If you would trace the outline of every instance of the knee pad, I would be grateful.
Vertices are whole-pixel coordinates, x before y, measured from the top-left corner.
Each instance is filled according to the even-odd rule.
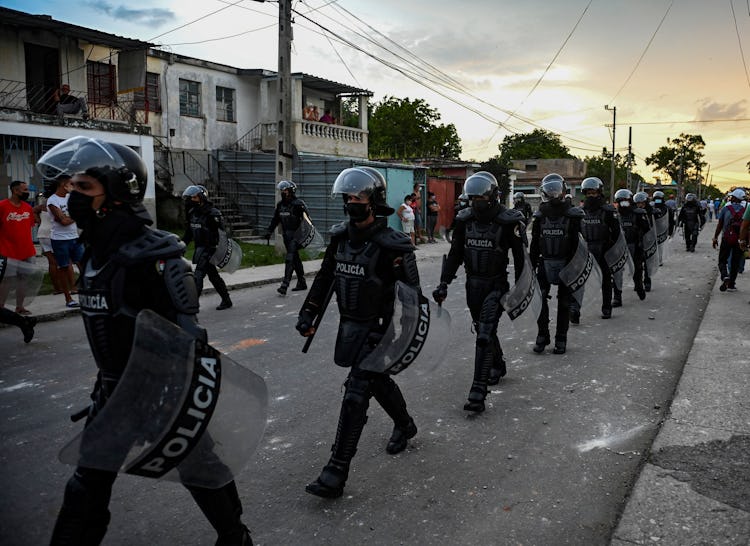
[[[367,409],[369,405],[369,400],[371,395],[370,380],[368,379],[352,376],[346,380],[346,388],[343,399],[342,407],[350,411],[355,411],[361,408]]]

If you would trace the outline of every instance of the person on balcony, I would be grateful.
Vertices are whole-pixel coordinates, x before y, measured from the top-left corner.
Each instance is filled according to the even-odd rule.
[[[335,120],[336,119],[331,116],[331,110],[329,109],[325,109],[323,116],[320,117],[319,122],[329,124],[335,124]]]
[[[56,113],[61,120],[64,116],[64,114],[76,114],[80,112],[84,120],[89,118],[86,100],[84,96],[76,97],[70,94],[70,86],[67,84],[63,84],[59,90],[55,90],[53,97],[55,103]]]

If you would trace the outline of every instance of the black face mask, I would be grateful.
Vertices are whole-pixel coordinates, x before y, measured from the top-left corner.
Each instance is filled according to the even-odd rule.
[[[367,220],[371,213],[369,203],[346,203],[345,210],[348,215],[352,221],[357,222],[361,222]]]
[[[19,197],[22,201],[26,201],[29,199],[30,193],[28,192],[24,192],[20,194]]]
[[[584,207],[587,208],[596,208],[601,202],[601,198],[598,196],[586,196],[584,202]]]
[[[492,207],[492,202],[484,200],[472,200],[471,205],[473,211],[479,216],[484,216],[489,212]]]
[[[93,210],[92,205],[94,197],[83,194],[77,191],[72,191],[68,200],[68,212],[80,229],[87,230],[97,218],[96,211]]]

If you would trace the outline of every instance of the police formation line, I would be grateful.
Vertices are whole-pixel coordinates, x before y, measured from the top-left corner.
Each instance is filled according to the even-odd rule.
[[[466,301],[476,335],[473,377],[464,410],[483,413],[488,390],[508,372],[497,328],[504,311],[513,323],[531,322],[537,331],[533,352],[566,353],[569,322],[579,322],[581,309],[594,294],[601,299],[601,318],[611,318],[612,308],[623,305],[623,274],[632,274],[636,293],[643,300],[677,222],[655,194],[652,208],[646,195],[621,190],[616,193],[617,210],[605,202],[600,179],[587,178],[582,185],[586,198],[582,209],[567,201],[565,179],[554,173],[544,178],[540,188],[543,202],[533,215],[530,242],[526,230],[530,209],[508,209],[499,203],[498,183],[490,173],[478,172],[465,180],[463,196],[468,206],[457,215],[433,303],[423,295],[411,238],[388,227],[386,218],[395,212],[386,202],[386,179],[373,167],[353,167],[338,174],[331,193],[343,200],[348,219],[332,228],[321,265],[301,307],[295,328],[311,342],[335,292],[339,316],[333,362],[349,369],[329,461],[305,490],[315,496],[341,497],[373,397],[394,423],[385,451],[400,454],[418,430],[394,376],[417,360],[429,361],[430,350],[443,352],[449,337],[449,314],[441,305],[462,264],[466,275]],[[98,372],[89,407],[76,416],[86,420],[81,436],[62,451],[77,468],[67,484],[51,541],[55,545],[96,545],[102,541],[110,521],[109,500],[118,471],[181,481],[216,531],[218,545],[252,545],[234,479],[263,435],[268,396],[262,379],[209,346],[205,328],[197,320],[202,279],[207,275],[221,296],[220,310],[233,305],[216,270],[216,246],[220,244],[211,228],[221,223],[201,186],[191,186],[184,194],[190,226],[186,239],[196,241],[195,272],[182,257],[186,245],[174,235],[153,228],[142,202],[146,187],[146,167],[130,148],[96,139],[76,137],[54,146],[37,163],[43,177],[72,176],[69,212],[81,229],[86,248],[79,285],[83,321]],[[307,289],[298,250],[317,237],[303,202],[296,197],[294,184],[286,180],[277,187],[283,195],[267,232],[281,225],[287,252],[284,279],[278,291],[285,295],[294,273],[299,291]],[[552,343],[548,303],[553,286],[557,288],[557,313]],[[162,381],[183,385],[178,390],[148,383],[154,368],[160,368]],[[226,430],[239,430],[249,441],[233,442]],[[221,404],[223,392],[232,392],[240,404]],[[687,212],[682,220],[687,236],[693,226]],[[511,286],[507,271],[512,254],[514,281]],[[227,419],[235,426],[212,426]],[[304,242],[296,235],[302,225]]]

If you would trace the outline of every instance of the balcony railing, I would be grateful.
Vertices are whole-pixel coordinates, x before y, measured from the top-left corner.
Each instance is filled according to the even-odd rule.
[[[360,129],[343,126],[305,120],[300,122],[301,135],[325,139],[340,140],[349,142],[362,143],[363,141],[364,132]]]
[[[54,88],[42,85],[28,85],[24,82],[0,79],[0,108],[45,115],[56,116],[56,102],[54,98]],[[119,122],[124,122],[130,125],[146,125],[148,120],[148,110],[144,108],[142,101],[136,101],[132,93],[119,95],[115,101],[105,105],[91,102],[87,100],[88,114],[91,119]],[[81,97],[88,99],[87,94],[79,91],[71,90],[70,94],[75,97]]]

